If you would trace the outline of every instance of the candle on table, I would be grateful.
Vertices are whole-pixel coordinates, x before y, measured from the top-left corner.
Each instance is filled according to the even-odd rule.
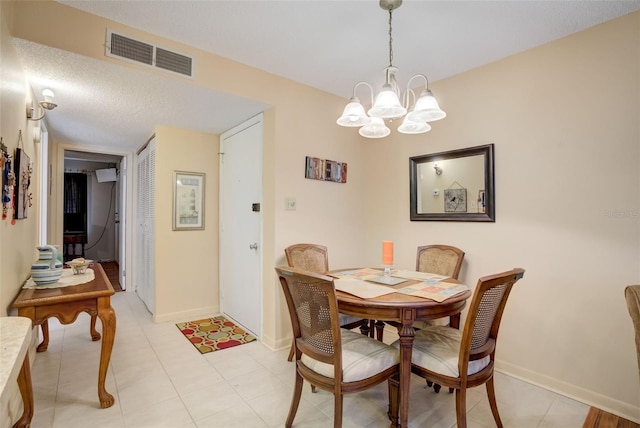
[[[391,241],[383,241],[382,246],[382,264],[385,265],[393,265],[393,242]]]

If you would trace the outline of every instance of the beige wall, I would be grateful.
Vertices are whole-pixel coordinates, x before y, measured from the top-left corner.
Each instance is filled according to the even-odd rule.
[[[515,289],[505,315],[497,357],[499,369],[640,422],[640,398],[632,330],[622,294],[625,285],[640,282],[640,131],[637,124],[640,113],[640,12],[541,47],[434,84],[432,89],[449,116],[424,136],[404,136],[393,130],[391,137],[380,141],[361,139],[354,130],[333,125],[347,101],[200,51],[164,40],[163,44],[194,56],[202,70],[193,83],[254,98],[274,106],[265,113],[263,342],[270,347],[286,347],[290,340],[289,320],[279,287],[274,278],[273,265],[284,263],[283,248],[295,242],[317,242],[329,246],[331,268],[379,264],[382,239],[394,239],[398,266],[411,267],[415,262],[415,247],[428,243],[447,243],[464,249],[467,255],[460,278],[472,287],[480,276],[520,266],[528,270],[523,281]],[[408,157],[494,142],[496,163],[496,223],[409,222]],[[175,284],[186,284],[183,278],[208,280],[194,274],[206,262],[217,262],[217,228],[208,228],[193,244],[187,240],[190,232],[170,232],[171,170],[207,170],[207,225],[216,224],[217,194],[211,196],[210,168],[217,168],[216,156],[175,155],[175,144],[185,131],[159,127],[158,189],[165,189],[156,208],[167,211],[157,219],[158,312],[170,316],[217,304],[217,282],[204,292],[206,303],[190,301]],[[144,33],[54,3],[20,2],[13,35],[107,61],[102,46],[106,26],[123,29],[133,35]],[[304,156],[313,156],[349,163],[348,183],[340,184],[303,179]],[[190,273],[173,269],[189,253],[197,254]],[[214,136],[193,135],[195,146],[208,153],[205,139],[217,145]],[[284,211],[285,197],[297,198],[297,211]],[[2,259],[8,249],[2,224]],[[23,115],[15,102],[15,124]],[[58,23],[55,29],[45,24],[44,19]],[[3,131],[5,118],[3,93]]]
[[[156,147],[155,229],[156,299],[155,317],[156,321],[179,320],[187,320],[191,316],[219,313],[218,256],[218,194],[219,172],[218,162],[219,136],[163,126],[158,126],[155,131]],[[173,171],[199,172],[205,174],[205,230],[172,231],[173,183]]]
[[[433,91],[449,117],[433,124],[433,131],[419,138],[403,137],[367,145],[368,183],[382,194],[395,195],[394,203],[380,204],[377,195],[367,192],[368,229],[365,261],[374,265],[380,258],[380,240],[396,240],[396,260],[401,267],[414,267],[416,246],[431,243],[447,243],[467,251],[461,279],[472,287],[481,276],[521,266],[527,270],[524,279],[518,284],[507,307],[497,353],[499,369],[640,421],[640,390],[631,321],[625,306],[623,288],[640,280],[640,12],[532,50],[433,84]],[[496,223],[409,222],[408,157],[489,143],[495,143]]]
[[[10,207],[6,220],[0,220],[0,316],[6,316],[14,299],[22,285],[30,275],[31,264],[37,259],[39,198],[39,157],[37,153],[40,148],[33,143],[34,122],[26,120],[26,108],[33,98],[33,94],[23,72],[12,44],[8,25],[12,12],[12,7],[0,7],[0,52],[1,56],[0,79],[0,134],[13,160],[18,143],[19,133],[22,132],[22,142],[20,146],[31,159],[34,171],[29,189],[32,196],[33,205],[28,209],[28,218],[19,220],[12,224],[13,211]]]

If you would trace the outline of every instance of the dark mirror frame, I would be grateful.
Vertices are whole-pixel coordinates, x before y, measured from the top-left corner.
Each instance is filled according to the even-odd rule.
[[[411,157],[409,160],[410,172],[410,221],[453,221],[476,222],[495,222],[494,147],[493,143],[486,145],[432,154]],[[479,155],[484,156],[485,209],[485,213],[419,213],[417,208],[418,176],[418,166],[423,163],[460,158]]]

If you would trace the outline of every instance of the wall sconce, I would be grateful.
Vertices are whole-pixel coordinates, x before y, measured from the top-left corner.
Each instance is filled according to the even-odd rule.
[[[438,167],[437,163],[434,163],[434,167],[436,174],[437,175],[441,175],[443,171],[442,168]]]
[[[45,110],[52,110],[58,106],[53,101],[55,94],[51,89],[45,89],[41,92],[44,97],[44,101],[41,101],[38,103],[39,107],[34,107],[32,102],[32,105],[27,107],[27,119],[34,121],[38,121],[44,118],[45,114]]]

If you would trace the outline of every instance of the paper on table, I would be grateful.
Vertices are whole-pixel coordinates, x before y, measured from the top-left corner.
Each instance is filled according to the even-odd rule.
[[[397,290],[388,287],[369,283],[361,280],[350,278],[340,278],[334,280],[336,290],[342,291],[365,299],[378,297],[387,294],[393,293]]]
[[[407,286],[396,290],[399,293],[406,294],[419,297],[428,298],[436,301],[441,302],[449,298],[469,290],[469,288],[464,285],[435,281],[425,281],[420,283]]]
[[[430,280],[437,280],[435,281],[443,280],[449,278],[449,277],[433,273],[421,272],[406,270],[396,270],[392,271],[392,275],[398,277],[417,280],[423,281]]]
[[[336,278],[343,278],[345,277],[365,280],[371,277],[380,276],[383,271],[370,268],[357,268],[359,269],[345,270],[339,272],[333,273],[330,275]]]

